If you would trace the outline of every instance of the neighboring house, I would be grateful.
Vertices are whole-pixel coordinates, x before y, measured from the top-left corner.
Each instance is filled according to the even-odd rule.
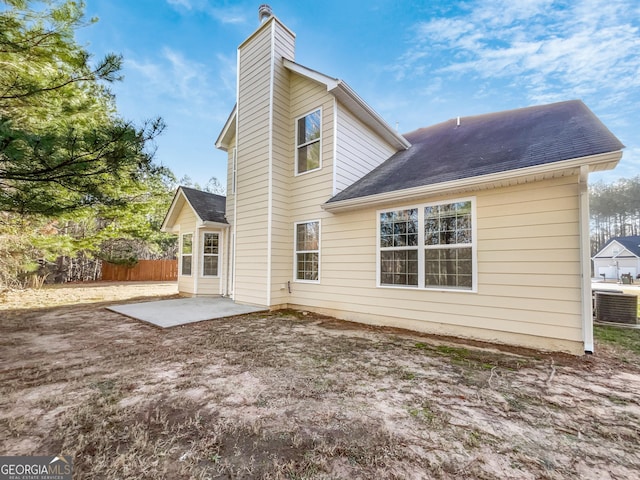
[[[266,15],[258,29],[238,47],[238,88],[236,104],[215,144],[228,153],[226,223],[218,222],[224,269],[219,277],[221,292],[238,302],[274,308],[288,307],[323,313],[348,320],[529,347],[578,353],[593,350],[587,181],[589,172],[615,168],[621,157],[623,145],[580,100],[456,119],[401,136],[345,83],[294,62],[295,36],[277,17]],[[171,227],[182,235],[197,231],[193,219],[172,214]],[[192,246],[191,274],[201,271],[200,263],[208,261],[199,247]],[[171,211],[181,211],[179,193]],[[188,293],[202,293],[190,283]]]
[[[640,236],[628,236],[624,237],[615,237],[609,240],[601,250],[593,257],[594,267],[594,273],[596,277],[600,277],[604,276],[605,279],[612,279],[619,280],[623,274],[629,274],[635,279],[640,272]]]
[[[224,246],[229,243],[228,234],[228,223],[225,217],[226,197],[180,186],[177,191],[162,226],[162,231],[179,234],[178,257],[178,284],[180,293],[188,296],[199,295],[218,296],[223,294],[223,284],[221,280],[226,274],[225,268],[227,264],[223,260]]]

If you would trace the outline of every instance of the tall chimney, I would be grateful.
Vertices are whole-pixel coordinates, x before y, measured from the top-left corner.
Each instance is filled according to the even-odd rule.
[[[260,23],[262,23],[273,15],[271,7],[267,4],[261,4],[258,11],[259,19]]]

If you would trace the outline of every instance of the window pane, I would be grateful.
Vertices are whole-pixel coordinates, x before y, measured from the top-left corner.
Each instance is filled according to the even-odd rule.
[[[321,126],[321,119],[320,110],[318,110],[298,120],[298,140],[297,145],[301,145],[320,138]]]
[[[183,255],[182,258],[182,270],[181,268],[182,275],[191,275],[191,271],[192,259],[191,255]]]
[[[318,253],[297,253],[297,280],[310,280],[314,281],[318,280]]]
[[[381,247],[393,247],[418,246],[418,226],[417,209],[409,209],[390,212],[384,212],[380,214],[380,239]]]
[[[296,231],[296,250],[300,251],[307,250],[318,250],[319,236],[319,222],[307,222],[309,223],[298,224]]]
[[[425,245],[451,245],[472,242],[471,227],[471,201],[425,207]]]
[[[472,289],[472,248],[434,248],[425,250],[425,287],[431,287]]]
[[[182,246],[182,252],[180,253],[187,254],[191,254],[192,252],[192,234],[184,234],[182,238],[183,239]]]
[[[417,273],[418,269],[418,250],[392,250],[390,251],[384,251],[380,252],[381,284],[388,285],[418,285]]]
[[[320,144],[319,140],[311,144],[298,148],[298,173],[300,173],[319,168],[320,164]]]
[[[207,255],[209,256],[204,256],[203,261],[203,276],[218,276],[218,255]]]
[[[218,254],[218,241],[219,237],[217,233],[205,233],[204,236],[203,254]]]

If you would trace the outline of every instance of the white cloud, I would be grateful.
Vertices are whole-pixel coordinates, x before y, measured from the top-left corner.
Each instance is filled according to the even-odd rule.
[[[211,6],[209,1],[205,0],[166,0],[168,4],[178,11],[186,10],[190,12],[203,12],[220,23],[225,24],[243,24],[247,23],[246,9],[240,6],[233,6],[217,7]]]
[[[133,79],[143,85],[139,95],[157,104],[169,102],[172,109],[203,118],[215,118],[221,121],[226,120],[229,100],[235,98],[235,60],[220,54],[215,57],[217,61],[208,66],[188,58],[184,53],[164,46],[156,58],[143,60],[130,58],[125,61],[125,68],[141,78]]]
[[[518,77],[531,101],[537,102],[558,96],[579,98],[597,94],[619,100],[621,92],[637,91],[640,86],[640,50],[639,19],[630,15],[639,13],[634,0],[581,0],[574,2],[547,0],[485,0],[467,4],[463,13],[452,18],[436,18],[416,25],[410,47],[392,68],[399,81],[409,75],[468,75],[482,79],[506,79]]]

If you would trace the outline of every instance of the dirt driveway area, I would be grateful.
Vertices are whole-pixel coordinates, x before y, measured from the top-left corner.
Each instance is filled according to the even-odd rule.
[[[520,350],[498,351],[490,346],[364,326],[299,312],[250,315],[161,330],[105,310],[105,304],[142,296],[133,286],[128,294],[105,298],[98,283],[76,298],[73,305],[64,305],[73,288],[28,293],[35,297],[26,303],[26,295],[0,298],[0,455],[73,455],[75,479],[192,479],[218,478],[401,479],[637,479],[640,468],[640,372],[638,351],[601,342],[595,356],[579,358]],[[166,297],[175,293],[154,288],[143,295]]]

